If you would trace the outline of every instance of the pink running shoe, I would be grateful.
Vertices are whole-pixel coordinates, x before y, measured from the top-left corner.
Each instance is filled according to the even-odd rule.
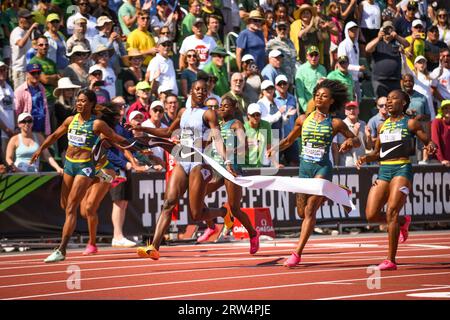
[[[89,244],[88,244],[85,250],[82,254],[85,255],[92,255],[97,253],[98,251],[97,246]]]
[[[387,271],[391,270],[395,270],[397,269],[397,265],[391,261],[389,260],[385,260],[380,264],[378,265],[378,269],[381,270],[387,270]]]
[[[214,233],[219,232],[219,228],[216,224],[214,228],[214,229],[208,227],[204,232],[197,240],[198,243],[204,242],[208,240]]]
[[[259,241],[260,233],[257,229],[256,231],[257,235],[251,238],[250,239],[250,254],[256,254],[259,249]]]
[[[399,242],[402,243],[406,242],[407,238],[408,240],[409,230],[409,226],[411,222],[411,216],[405,216],[405,221],[404,225],[400,227]]]
[[[284,262],[284,266],[289,268],[297,266],[300,262],[301,261],[301,257],[295,252],[293,252],[289,258]]]

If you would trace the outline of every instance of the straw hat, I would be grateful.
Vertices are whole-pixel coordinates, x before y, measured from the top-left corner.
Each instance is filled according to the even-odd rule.
[[[54,97],[59,97],[60,93],[61,93],[60,90],[67,89],[77,89],[81,88],[81,86],[73,84],[70,79],[71,78],[65,77],[62,78],[58,80],[58,85],[56,89],[54,89],[53,94]]]
[[[301,5],[298,12],[299,16],[301,16],[302,12],[306,10],[309,10],[312,14],[312,16],[316,16],[317,15],[317,11],[315,7],[312,7],[311,5],[304,3],[306,4]]]
[[[90,53],[91,51],[83,46],[84,45],[75,45],[70,52],[66,54],[69,58],[70,57],[75,53],[79,52],[84,53]]]
[[[105,45],[101,44],[99,44],[92,53],[93,56],[105,51],[108,51],[110,57],[112,57],[114,54],[114,49],[106,47]]]
[[[249,15],[247,19],[248,22],[250,19],[255,20],[265,20],[264,16],[263,16],[259,10],[252,10]]]

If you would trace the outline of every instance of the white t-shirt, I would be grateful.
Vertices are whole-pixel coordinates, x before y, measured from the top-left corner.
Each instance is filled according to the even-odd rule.
[[[187,51],[192,50],[192,49],[196,50],[200,58],[200,63],[199,68],[202,69],[205,65],[211,61],[210,53],[217,45],[214,39],[208,35],[204,35],[203,39],[198,39],[194,34],[185,38],[182,43],[180,50],[180,54],[186,55]]]
[[[428,78],[422,73],[418,73],[413,89],[423,95],[427,98],[429,111],[432,120],[434,119],[436,115],[434,110],[433,101],[433,97],[431,87],[437,88],[437,80]]]
[[[74,31],[74,25],[76,20],[80,18],[83,18],[87,20],[87,29],[85,37],[90,41],[93,41],[94,37],[99,33],[98,29],[96,29],[96,23],[97,19],[93,16],[89,15],[89,17],[84,16],[80,13],[78,12],[68,18],[67,21],[67,34],[72,35]]]
[[[14,116],[14,91],[8,83],[5,83],[5,87],[0,86],[0,119],[9,129],[14,130],[15,125]],[[9,136],[2,130],[1,135],[1,139],[9,139]]]
[[[153,153],[153,155],[163,160],[164,162],[164,149],[160,147],[154,147],[150,149]],[[152,128],[156,128],[155,124],[149,119],[147,119],[140,125],[143,127]],[[165,124],[161,123],[161,126],[158,128],[167,128],[167,126]]]
[[[22,48],[21,48],[15,43],[19,40],[23,38],[26,33],[26,31],[19,27],[17,27],[10,33],[10,45],[12,49],[12,70],[17,71],[25,71],[26,65],[26,52],[30,49],[32,45],[30,37]]]
[[[440,71],[440,67],[436,67],[433,71],[430,76],[431,78],[436,79],[437,79],[437,89],[444,99],[445,100],[450,99],[450,69],[443,68],[443,71],[441,76],[437,77],[439,75]]]
[[[147,71],[151,74],[149,78],[150,82],[154,80],[154,76],[157,71],[160,70],[160,75],[156,79],[159,83],[160,86],[164,86],[166,88],[170,88],[174,94],[178,95],[178,89],[176,81],[176,73],[174,68],[173,61],[169,58],[165,58],[158,53],[150,62],[148,66]]]
[[[102,87],[106,90],[107,90],[110,96],[110,100],[117,96],[116,95],[116,84],[117,78],[112,68],[109,67],[105,68],[101,66],[99,67],[102,69],[102,73],[103,77],[102,79],[105,83],[106,84]]]
[[[353,148],[347,152],[339,154],[339,162],[337,165],[341,166],[350,167],[355,167],[356,160],[361,156],[365,154],[365,143],[364,145],[365,137],[364,139],[365,133],[365,129],[366,123],[361,120],[357,120],[360,124],[360,128],[358,134],[358,138],[360,139],[361,143],[360,147],[356,148]],[[350,131],[354,132],[354,125],[347,117],[343,121],[348,127]],[[340,132],[337,136],[337,142],[340,146],[346,139]]]
[[[373,29],[380,29],[381,23],[381,11],[379,5],[375,2],[374,4],[370,4],[368,1],[364,1],[360,4],[362,4],[363,8],[362,12],[361,25],[362,28]]]

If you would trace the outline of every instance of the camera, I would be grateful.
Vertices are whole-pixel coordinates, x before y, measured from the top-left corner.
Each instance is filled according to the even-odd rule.
[[[249,69],[254,72],[257,72],[258,70],[258,68],[255,63],[253,63],[249,65]]]
[[[105,82],[103,81],[97,81],[92,85],[95,86],[99,86],[100,87],[105,85]]]

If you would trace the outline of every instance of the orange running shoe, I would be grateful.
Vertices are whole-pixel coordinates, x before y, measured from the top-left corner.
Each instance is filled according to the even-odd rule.
[[[146,247],[138,247],[137,252],[138,256],[142,258],[150,258],[153,260],[158,260],[160,256],[159,251],[154,248],[154,246],[149,243],[148,242]]]

